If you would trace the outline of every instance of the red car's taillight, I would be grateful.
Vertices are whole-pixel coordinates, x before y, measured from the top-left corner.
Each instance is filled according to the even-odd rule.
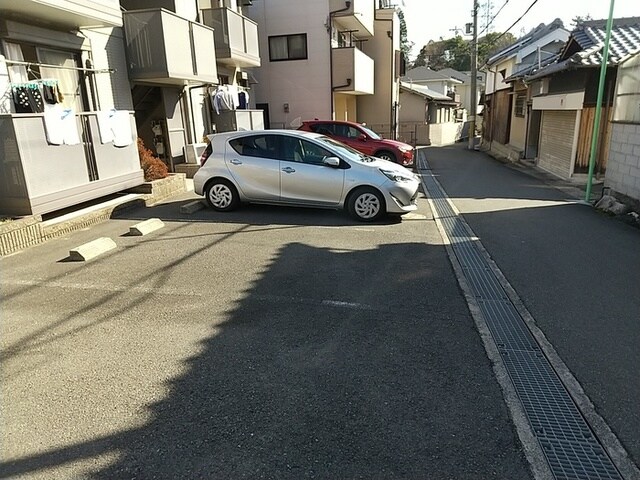
[[[200,158],[200,166],[204,166],[204,165],[210,156],[212,152],[212,147],[211,143],[209,143],[203,152]]]

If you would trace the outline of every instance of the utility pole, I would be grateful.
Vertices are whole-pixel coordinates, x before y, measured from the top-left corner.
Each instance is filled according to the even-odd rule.
[[[471,92],[470,97],[471,99],[469,121],[469,132],[468,149],[473,150],[475,149],[475,133],[477,104],[478,101],[477,96],[477,49],[478,13],[478,0],[473,0],[473,24],[471,50]]]
[[[613,13],[615,0],[610,0],[610,7],[608,19],[606,27],[606,33],[602,57],[602,62],[600,70],[599,82],[594,123],[591,146],[585,198],[586,203],[591,201],[591,194],[595,164],[596,151],[598,143],[600,120],[601,119],[602,105],[608,60],[610,39],[613,22]]]

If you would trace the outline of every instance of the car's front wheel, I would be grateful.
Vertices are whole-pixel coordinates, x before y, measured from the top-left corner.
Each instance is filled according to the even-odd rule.
[[[370,187],[363,187],[356,190],[349,198],[347,207],[350,214],[358,220],[368,222],[377,220],[386,212],[386,206],[384,198],[380,192]]]
[[[377,152],[375,156],[381,159],[390,161],[396,163],[397,163],[397,161],[396,157],[393,153],[389,151],[383,150],[384,151]]]
[[[208,183],[205,189],[205,197],[208,205],[215,210],[218,211],[224,212],[233,210],[237,208],[240,202],[239,195],[234,185],[228,181],[223,179],[215,179]]]

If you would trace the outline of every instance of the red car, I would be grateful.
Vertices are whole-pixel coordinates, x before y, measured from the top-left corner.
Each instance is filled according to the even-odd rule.
[[[413,147],[403,142],[388,139],[384,139],[379,135],[366,127],[357,123],[345,121],[330,121],[315,120],[313,121],[306,121],[297,129],[319,133],[333,138],[365,154],[394,162],[404,166],[410,166],[414,164]]]

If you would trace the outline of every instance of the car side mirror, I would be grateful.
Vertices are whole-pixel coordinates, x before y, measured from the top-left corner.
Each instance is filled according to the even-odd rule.
[[[367,141],[367,136],[363,134],[358,137],[358,139],[361,141]]]
[[[340,159],[337,157],[326,157],[323,159],[323,163],[328,166],[335,167],[339,167],[340,165]]]

